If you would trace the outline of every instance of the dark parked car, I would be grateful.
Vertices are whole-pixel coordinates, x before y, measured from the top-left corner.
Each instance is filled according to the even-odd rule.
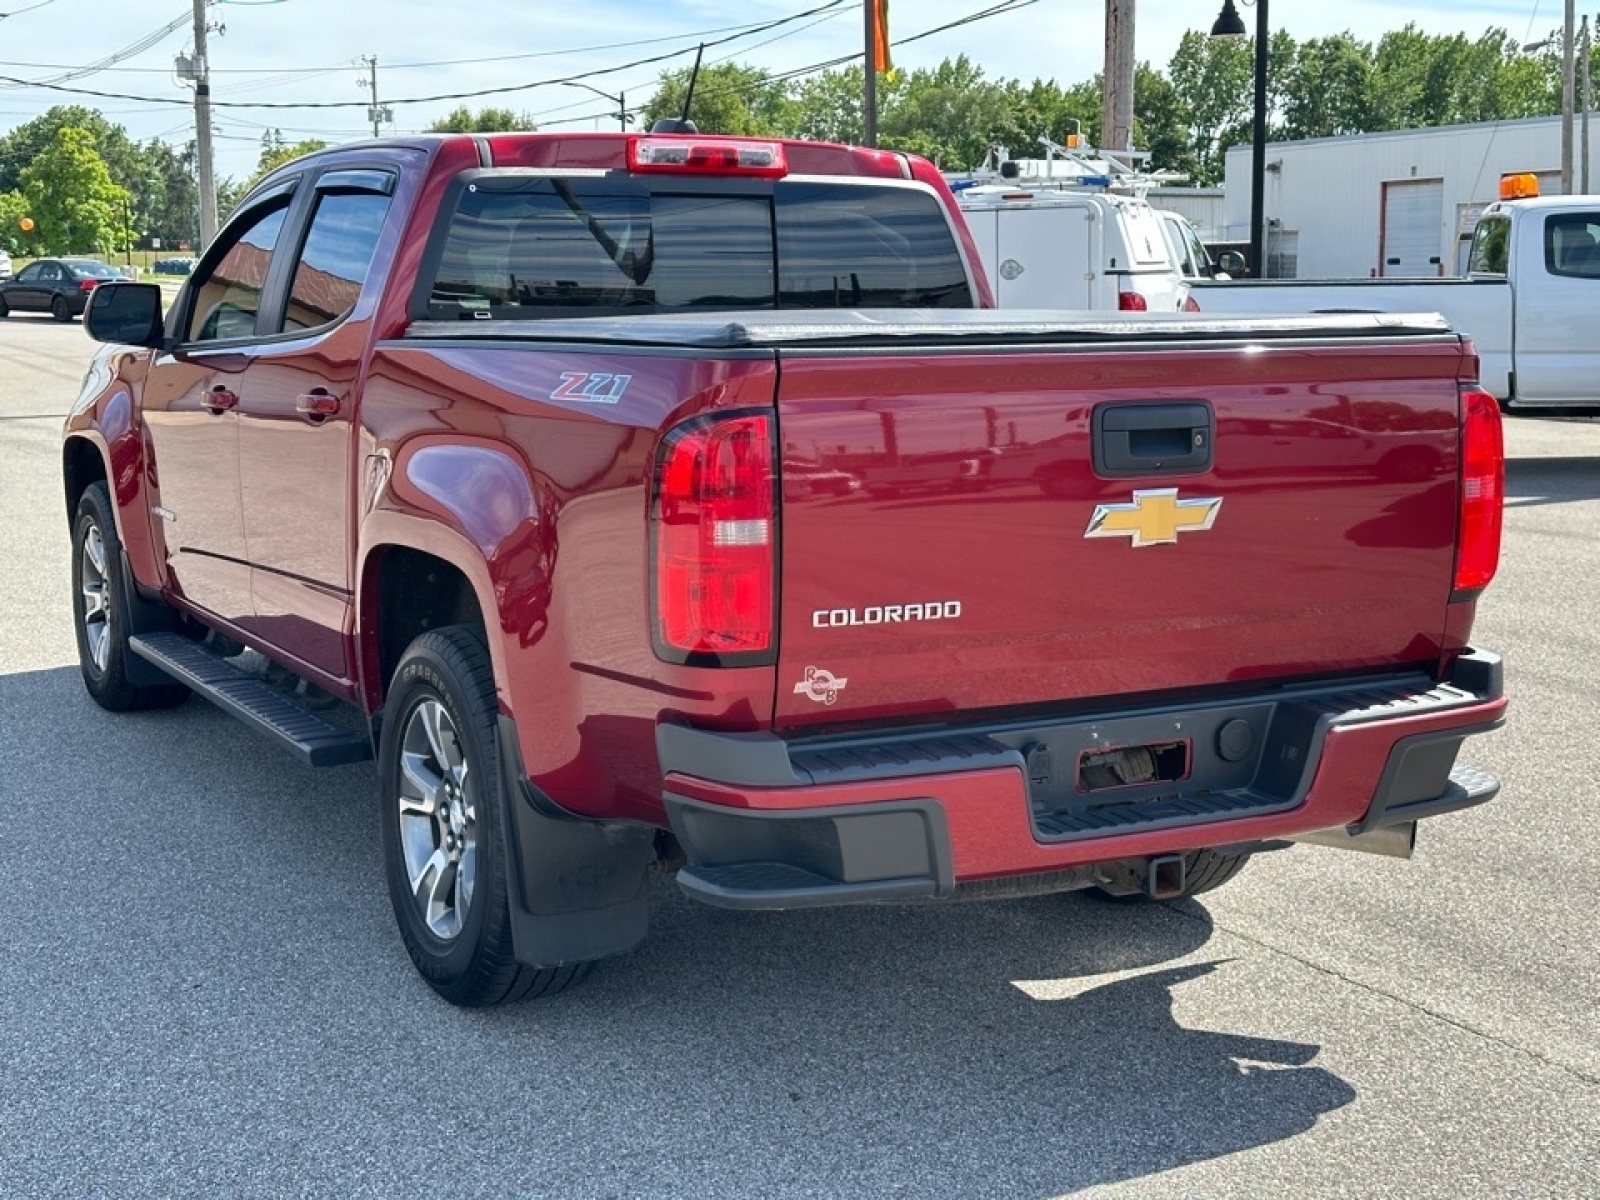
[[[99,283],[121,278],[117,270],[108,264],[94,260],[77,258],[39,259],[21,269],[12,279],[0,284],[0,318],[8,316],[11,311],[30,311],[49,312],[59,321],[66,321],[83,313],[90,295]]]
[[[173,257],[155,260],[151,267],[155,274],[186,275],[191,273],[198,260],[192,257]]]

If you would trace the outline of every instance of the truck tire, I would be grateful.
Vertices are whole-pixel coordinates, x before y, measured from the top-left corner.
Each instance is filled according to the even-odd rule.
[[[128,581],[124,580],[122,551],[107,484],[100,480],[90,485],[80,497],[72,529],[72,570],[74,623],[82,676],[89,694],[102,708],[116,712],[167,708],[182,704],[191,693],[181,684],[135,685],[128,678],[130,615],[126,610]]]
[[[496,730],[497,706],[492,666],[480,636],[465,626],[447,626],[423,634],[409,645],[393,678],[385,705],[379,753],[383,855],[390,896],[404,944],[417,970],[441,997],[463,1007],[482,1007],[538,995],[552,995],[585,979],[593,964],[584,962],[552,968],[531,968],[516,961],[507,891],[507,836]]]
[[[1202,849],[1186,856],[1184,898],[1213,890],[1225,884],[1241,871],[1253,856],[1249,853],[1225,853],[1212,849]]]

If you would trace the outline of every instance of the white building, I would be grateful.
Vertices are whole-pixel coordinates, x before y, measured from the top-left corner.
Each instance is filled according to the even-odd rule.
[[[1268,144],[1266,151],[1265,208],[1269,276],[1307,278],[1456,275],[1463,273],[1467,247],[1481,207],[1497,198],[1500,175],[1519,171],[1538,174],[1543,195],[1560,193],[1561,118],[1552,117]],[[1224,225],[1216,241],[1248,242],[1250,234],[1251,145],[1231,146],[1226,155]],[[1591,185],[1600,191],[1600,118],[1591,118]],[[1574,121],[1574,191],[1581,191],[1581,122]]]

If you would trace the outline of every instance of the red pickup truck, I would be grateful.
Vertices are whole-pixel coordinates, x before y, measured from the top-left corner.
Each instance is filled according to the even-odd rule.
[[[749,909],[1082,889],[1174,899],[1219,885],[1256,853],[1307,837],[1406,853],[1418,819],[1489,800],[1499,782],[1455,763],[1465,736],[1499,726],[1504,710],[1499,658],[1469,644],[1475,600],[1496,570],[1503,489],[1499,418],[1468,343],[1434,318],[1351,316],[1262,320],[995,311],[959,214],[932,165],[907,155],[818,144],[675,135],[516,135],[405,138],[322,152],[278,169],[244,200],[163,317],[158,288],[126,282],[98,288],[86,320],[101,349],[65,428],[64,464],[82,677],[108,710],[159,707],[199,692],[316,765],[377,758],[387,879],[404,942],[422,975],[448,1000],[474,1006],[562,988],[645,936],[649,869],[664,866],[695,899]]]

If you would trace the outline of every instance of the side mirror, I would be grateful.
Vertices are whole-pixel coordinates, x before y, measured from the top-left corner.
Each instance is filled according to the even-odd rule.
[[[156,284],[133,282],[108,282],[95,287],[84,315],[84,325],[89,335],[98,341],[157,348],[164,340],[161,288]]]
[[[1220,270],[1228,274],[1229,278],[1236,277],[1246,272],[1246,263],[1243,255],[1237,251],[1231,250],[1225,250],[1218,256],[1217,265]]]

